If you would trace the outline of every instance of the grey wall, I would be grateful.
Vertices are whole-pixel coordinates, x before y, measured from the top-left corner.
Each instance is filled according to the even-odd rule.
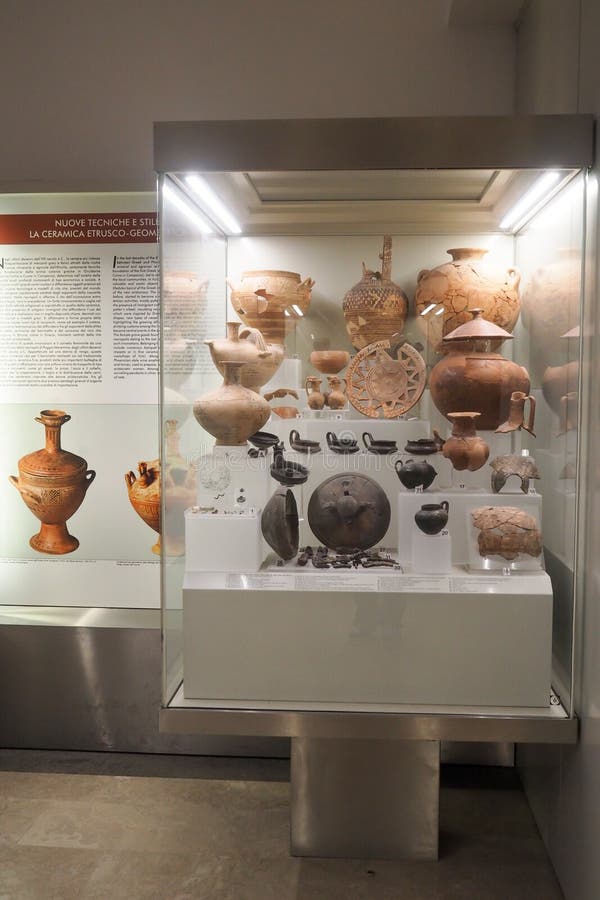
[[[193,0],[126,2],[119,0],[57,0],[49,5],[45,0],[3,0],[0,28],[0,58],[3,71],[2,134],[0,145],[0,192],[58,190],[123,190],[152,189],[152,121],[186,119],[511,113],[513,105],[515,39],[510,23],[487,27],[448,27],[448,0],[303,0],[297,3],[278,0]]]
[[[517,46],[515,111],[524,114],[549,114],[572,113],[577,111],[579,80],[580,0],[529,0],[522,13],[517,34]]]
[[[587,450],[587,501],[580,523],[584,526],[582,599],[577,634],[579,665],[577,681],[576,709],[581,721],[581,741],[577,747],[553,748],[537,746],[519,748],[518,761],[529,798],[567,900],[596,900],[600,895],[600,677],[600,561],[598,553],[600,538],[600,410],[596,396],[587,398],[588,419]],[[592,112],[600,116],[600,5],[597,0],[530,0],[518,39],[519,61],[517,91],[524,112]],[[587,336],[588,364],[583,373],[584,383],[596,390],[600,376],[600,306],[597,301],[600,252],[598,241],[598,184],[600,169],[598,162],[590,180],[586,271],[586,290],[589,312],[584,332]]]

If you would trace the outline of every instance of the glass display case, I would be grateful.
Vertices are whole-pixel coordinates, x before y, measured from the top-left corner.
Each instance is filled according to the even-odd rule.
[[[160,485],[164,671],[162,723],[166,730],[341,736],[353,733],[369,713],[371,734],[484,739],[573,740],[573,636],[576,605],[581,432],[584,422],[581,369],[586,170],[591,162],[591,119],[583,117],[510,119],[167,123],[156,126],[162,297],[162,454],[137,480],[141,507]]]

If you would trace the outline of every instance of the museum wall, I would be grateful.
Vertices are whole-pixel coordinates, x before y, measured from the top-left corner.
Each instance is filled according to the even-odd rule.
[[[343,0],[306,0],[301,4],[262,0],[228,0],[180,0],[171,8],[157,0],[135,3],[59,0],[51,5],[35,0],[25,6],[18,0],[6,0],[2,5],[0,52],[5,73],[10,73],[10,89],[3,94],[3,134],[11,137],[0,145],[0,192],[63,190],[141,190],[154,188],[152,169],[152,121],[228,118],[506,114],[513,110],[515,39],[510,23],[494,27],[448,27],[449,0],[373,0],[349,5]]]
[[[580,586],[580,604],[577,639],[580,663],[577,680],[577,713],[581,721],[581,741],[576,747],[524,746],[519,748],[518,762],[529,799],[567,900],[595,900],[600,894],[600,866],[597,852],[600,830],[600,564],[598,556],[600,533],[600,488],[597,462],[600,445],[600,412],[597,401],[588,397],[587,486],[587,508],[581,511],[580,526],[585,529],[583,582]],[[521,98],[520,111],[533,113],[582,112],[600,113],[600,63],[596,46],[600,29],[600,7],[596,0],[567,3],[550,0],[535,0],[528,5],[518,39],[517,96]],[[597,163],[588,186],[586,289],[592,299],[586,330],[588,345],[587,359],[590,367],[583,377],[588,384],[598,385],[600,344],[600,309],[596,301],[600,254],[598,244],[598,183],[600,168]],[[560,74],[560,91],[552,73],[555,67]],[[573,48],[576,36],[579,52]]]

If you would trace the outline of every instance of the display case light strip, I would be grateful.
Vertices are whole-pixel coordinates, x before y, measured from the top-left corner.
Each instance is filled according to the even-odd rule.
[[[201,233],[208,235],[213,234],[213,230],[205,219],[194,210],[191,207],[183,198],[179,196],[175,189],[166,183],[163,188],[163,195],[199,229]]]
[[[421,311],[420,316],[425,316],[432,311],[436,307],[436,303],[430,303],[426,308]]]
[[[216,217],[221,225],[231,234],[241,234],[242,230],[235,218],[230,211],[212,189],[203,177],[192,173],[185,178],[186,183],[199,198],[211,211]]]
[[[521,222],[528,213],[534,209],[558,182],[560,178],[560,173],[556,171],[548,171],[537,179],[532,186],[505,216],[500,223],[500,228],[506,230],[510,229],[514,225]]]
[[[295,304],[292,304],[292,308],[295,313],[300,317],[303,317],[303,313],[301,309]]]
[[[444,313],[445,309],[446,308],[442,306],[441,308],[437,310],[434,314],[436,316],[442,315]]]

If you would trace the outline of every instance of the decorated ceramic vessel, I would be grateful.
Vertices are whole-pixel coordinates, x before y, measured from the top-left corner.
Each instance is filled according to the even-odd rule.
[[[19,477],[9,476],[10,482],[16,487],[27,506],[41,522],[40,531],[29,540],[31,547],[39,552],[51,554],[64,554],[74,551],[79,545],[79,541],[67,531],[66,522],[79,508],[96,473],[87,469],[87,460],[61,448],[61,427],[71,419],[70,415],[61,410],[43,410],[35,420],[45,427],[45,447],[21,458],[18,463]]]
[[[240,362],[244,364],[240,376],[242,386],[259,393],[261,387],[269,381],[281,364],[284,354],[283,347],[278,344],[267,345],[259,329],[243,326],[238,322],[226,322],[227,336],[223,339],[211,339],[204,342],[209,348],[213,362],[220,373],[224,375],[224,361]]]
[[[498,349],[502,342],[513,337],[508,332],[483,318],[483,310],[474,308],[471,312],[472,319],[446,336],[442,344],[446,354],[431,371],[429,383],[432,398],[438,410],[448,418],[450,413],[466,410],[480,413],[477,428],[481,430],[494,430],[509,418],[511,398],[516,390],[528,395],[530,391],[530,382],[527,370],[515,362],[504,357]]]
[[[419,272],[415,297],[415,310],[417,321],[423,330],[431,346],[439,350],[441,340],[456,328],[470,320],[470,312],[475,309],[482,309],[485,319],[512,333],[519,315],[520,305],[519,291],[520,275],[516,268],[499,266],[484,260],[488,250],[480,248],[452,248],[447,251],[452,257],[452,261],[444,263],[430,270],[424,269]],[[441,306],[444,311],[441,315],[427,315],[426,309],[433,313],[433,306]]]
[[[343,310],[348,334],[354,347],[359,350],[376,341],[389,339],[395,334],[403,332],[409,305],[407,296],[401,288],[391,280],[392,256],[392,240],[390,235],[385,235],[383,244],[381,272],[369,270],[362,264],[363,274],[361,280],[346,293],[343,302]]]
[[[216,438],[216,446],[244,446],[248,438],[263,427],[272,412],[266,400],[255,392],[241,385],[241,370],[244,364],[238,361],[223,361],[224,381],[222,386],[201,396],[194,404],[194,416],[201,426]]]
[[[236,312],[246,325],[260,330],[267,342],[283,345],[288,331],[292,330],[298,318],[297,307],[301,316],[306,314],[311,301],[311,292],[315,282],[309,277],[302,279],[299,273],[281,270],[251,270],[243,273],[240,281],[236,285],[228,281],[231,291],[231,302]]]

